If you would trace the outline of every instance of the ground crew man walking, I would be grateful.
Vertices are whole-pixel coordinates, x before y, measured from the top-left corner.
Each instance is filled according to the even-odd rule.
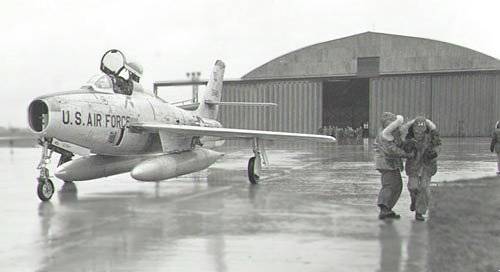
[[[500,121],[497,121],[496,123],[494,132],[492,133],[492,137],[491,141],[490,150],[492,152],[496,152],[497,156],[497,175],[500,175]]]
[[[421,221],[425,220],[423,215],[426,213],[430,197],[429,186],[432,176],[436,174],[437,170],[437,148],[441,143],[434,123],[424,117],[419,116],[405,124],[403,130],[408,129],[404,146],[405,151],[416,154],[413,158],[407,159],[405,167],[408,178],[408,189],[410,193],[411,201],[410,210],[415,212],[415,219]]]
[[[405,152],[402,148],[402,142],[399,129],[403,122],[403,117],[389,112],[383,112],[381,119],[381,123],[382,129],[375,140],[374,144],[375,162],[376,168],[381,174],[381,179],[382,187],[379,192],[377,204],[380,209],[379,219],[394,218],[401,217],[392,210],[399,198],[402,190],[402,183],[401,172],[403,168],[402,158],[407,158],[413,155]]]

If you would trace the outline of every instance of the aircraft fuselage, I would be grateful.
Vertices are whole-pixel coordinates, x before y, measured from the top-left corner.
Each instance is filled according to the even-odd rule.
[[[49,138],[56,138],[62,141],[71,143],[89,149],[91,153],[97,153],[103,155],[135,155],[162,152],[162,147],[158,134],[131,130],[126,127],[131,122],[140,122],[157,121],[167,124],[173,124],[199,126],[220,127],[220,123],[214,120],[199,118],[195,113],[178,108],[150,94],[142,92],[135,92],[131,95],[111,93],[83,89],[76,91],[48,95],[39,97],[32,102],[29,107],[29,121],[31,128],[42,136]]]

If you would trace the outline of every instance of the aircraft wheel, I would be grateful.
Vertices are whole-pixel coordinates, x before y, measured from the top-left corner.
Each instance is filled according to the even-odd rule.
[[[37,192],[38,196],[42,201],[49,201],[54,193],[54,186],[51,180],[49,179],[39,178],[39,180],[37,188]]]
[[[254,169],[255,171],[255,157],[251,157],[249,160],[248,165],[248,175],[249,181],[253,184],[258,184],[259,178],[259,176],[255,174]]]

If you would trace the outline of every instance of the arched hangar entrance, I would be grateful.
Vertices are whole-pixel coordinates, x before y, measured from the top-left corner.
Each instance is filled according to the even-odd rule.
[[[354,79],[336,80],[338,79],[327,80],[323,82],[323,110],[322,114],[323,126],[334,126],[342,128],[350,127],[355,128],[362,127],[364,123],[368,123],[369,119],[369,78],[356,78]]]

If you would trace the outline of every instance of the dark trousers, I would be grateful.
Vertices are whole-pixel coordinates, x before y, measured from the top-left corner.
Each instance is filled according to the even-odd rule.
[[[379,207],[384,206],[391,210],[395,205],[399,198],[402,191],[402,181],[401,174],[399,170],[378,170],[381,174],[381,179],[382,187],[380,190],[377,203]]]

